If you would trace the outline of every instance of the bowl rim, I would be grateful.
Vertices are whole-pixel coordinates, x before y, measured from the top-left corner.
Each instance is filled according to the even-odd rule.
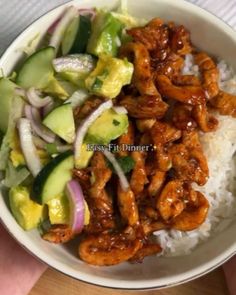
[[[95,275],[89,275],[77,270],[72,270],[63,263],[49,257],[45,256],[45,252],[41,251],[37,253],[38,249],[29,245],[30,241],[30,237],[25,241],[21,236],[22,232],[20,228],[15,226],[16,223],[11,225],[11,222],[1,216],[0,217],[0,222],[14,239],[28,252],[37,259],[47,265],[65,275],[82,282],[96,286],[113,289],[130,291],[135,290],[154,290],[176,286],[198,278],[212,271],[223,264],[235,255],[236,255],[236,241],[221,254],[200,266],[183,274],[173,275],[169,281],[169,283],[163,284],[158,284],[159,278],[148,280],[148,284],[145,280],[139,282],[135,281],[124,281],[105,278],[100,278]],[[8,57],[14,49],[19,40],[28,34],[33,27],[42,21],[46,17],[52,14],[52,15],[58,10],[71,5],[77,5],[82,4],[82,0],[70,0],[49,10],[33,21],[24,29],[16,37],[7,47],[0,56],[0,68],[1,68],[3,61],[8,59]],[[214,14],[186,0],[180,0],[173,3],[177,6],[183,6],[193,11],[194,14],[202,15],[214,23],[214,25],[223,29],[225,34],[236,42],[236,33],[232,27]],[[156,2],[168,4],[169,3],[173,4],[172,0],[153,0]],[[4,202],[1,191],[0,194],[0,208],[3,201]],[[145,286],[141,286],[140,282]],[[168,280],[166,278],[162,280]]]

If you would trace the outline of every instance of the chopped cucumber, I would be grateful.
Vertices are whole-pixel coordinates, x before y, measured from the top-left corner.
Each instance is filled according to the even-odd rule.
[[[46,47],[36,52],[28,58],[27,58],[20,69],[16,78],[16,83],[20,86],[24,88],[28,88],[33,87],[40,89],[45,88],[53,77],[54,71],[52,65],[52,61],[55,56],[55,49],[52,47]]]
[[[67,104],[64,104],[54,109],[47,115],[43,121],[43,124],[46,126],[56,134],[67,142],[72,144],[75,138],[75,126],[72,107],[70,103]]]
[[[34,200],[40,204],[44,204],[49,202],[50,200],[63,193],[66,184],[72,177],[72,170],[74,166],[74,161],[73,154],[70,150],[58,156],[50,161],[40,172],[35,179],[33,185],[32,192],[32,196]]]
[[[65,55],[69,53],[84,53],[86,50],[87,43],[91,33],[91,22],[89,18],[81,15],[74,18],[69,25],[66,31],[65,32],[64,37],[62,43],[62,51],[63,55]]]
[[[96,16],[92,24],[92,33],[87,46],[87,52],[92,54],[96,56],[100,56],[101,54],[105,54],[115,56],[117,55],[120,40],[119,39],[124,25],[109,12],[99,11]]]

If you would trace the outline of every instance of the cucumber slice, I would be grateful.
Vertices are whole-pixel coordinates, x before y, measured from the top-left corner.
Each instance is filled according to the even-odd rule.
[[[0,130],[4,133],[7,131],[9,115],[10,113],[12,99],[14,95],[14,89],[18,86],[9,80],[10,79],[5,78],[1,78],[0,81],[0,108],[1,112],[0,121]]]
[[[46,126],[56,134],[67,142],[72,144],[75,138],[75,126],[72,107],[70,103],[67,104],[64,104],[54,109],[47,115],[43,121],[43,124]]]
[[[54,198],[63,193],[66,184],[72,177],[72,170],[74,166],[74,160],[72,151],[67,151],[53,159],[42,169],[35,179],[33,184],[32,191],[32,196],[35,201],[40,204],[44,204],[47,203]]]
[[[87,17],[80,15],[72,20],[70,24],[65,32],[64,37],[62,41],[62,51],[63,55],[65,55],[69,53],[83,53],[86,51],[86,47],[91,34],[91,20]]]
[[[75,17],[71,22],[65,32],[64,35],[62,42],[62,53],[63,55],[67,55],[70,51],[73,46],[74,43],[76,38],[79,27],[80,17],[78,16],[79,17]]]
[[[36,52],[28,58],[27,58],[20,69],[16,78],[16,84],[24,88],[28,88],[33,87],[40,89],[45,88],[53,77],[54,71],[52,65],[52,61],[55,56],[55,49],[52,47],[46,47]]]

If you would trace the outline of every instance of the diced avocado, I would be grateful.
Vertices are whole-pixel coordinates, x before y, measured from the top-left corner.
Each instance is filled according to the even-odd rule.
[[[65,55],[69,53],[83,53],[86,51],[86,47],[91,33],[91,21],[88,17],[80,15],[79,15],[73,19],[66,30],[64,34],[64,37],[62,41],[62,51],[63,55]]]
[[[48,207],[48,211],[49,219],[51,224],[69,224],[70,222],[70,208],[69,201],[65,194],[63,193],[56,197],[51,200],[47,203]],[[90,218],[90,212],[86,201],[84,200],[85,211],[84,214],[84,225],[85,225],[89,224]]]
[[[10,112],[12,99],[14,95],[14,89],[18,86],[9,80],[10,79],[5,78],[1,78],[0,81],[0,108],[1,112],[0,121],[0,130],[4,133],[7,131],[9,115]]]
[[[88,225],[90,221],[90,213],[87,202],[84,200],[85,209],[84,218],[84,225]]]
[[[43,124],[46,126],[56,134],[67,142],[72,144],[75,138],[75,124],[73,115],[73,111],[72,107],[70,103],[67,104],[64,104],[54,109],[47,115],[43,121]]]
[[[67,197],[63,193],[59,195],[50,200],[47,204],[48,206],[48,211],[49,219],[51,224],[69,224],[70,215],[69,208],[69,202]]]
[[[96,16],[92,24],[92,33],[87,46],[87,52],[96,55],[94,56],[99,56],[102,54],[106,54],[116,56],[117,54],[119,43],[120,42],[119,38],[121,34],[124,25],[109,12],[100,11]]]
[[[62,72],[58,73],[58,76],[65,80],[70,82],[77,86],[77,87],[81,88],[85,88],[85,83],[84,81],[86,77],[87,77],[89,73],[81,75],[81,73],[69,71],[65,71],[67,72]]]
[[[80,157],[77,159],[75,159],[75,164],[76,168],[81,169],[86,168],[88,165],[90,160],[93,155],[93,151],[88,150],[87,148],[87,144],[85,143],[83,143],[81,149]]]
[[[40,205],[31,200],[30,197],[28,188],[22,186],[18,186],[10,189],[9,195],[10,205],[11,210],[13,214],[13,215],[20,226],[25,230],[30,230],[36,228],[40,222],[43,217],[43,206]]]
[[[20,69],[16,78],[16,84],[24,88],[28,88],[33,87],[40,89],[46,88],[50,81],[53,77],[54,72],[52,64],[52,61],[55,56],[55,49],[52,47],[46,47],[35,52],[34,54],[27,58]]]
[[[54,76],[43,90],[47,93],[51,95],[55,96],[63,100],[65,100],[70,96],[77,90],[77,87],[73,84],[67,81],[62,81],[64,80],[56,79]]]
[[[48,203],[52,199],[59,195],[64,191],[66,183],[72,178],[72,170],[74,167],[74,158],[72,153],[73,152],[69,151],[59,155],[51,160],[39,173],[35,179],[33,184],[32,191],[32,196],[37,203],[42,204]]]
[[[20,143],[19,136],[16,129],[15,129],[12,135],[12,136],[11,140],[9,144],[11,149],[10,156],[10,158],[14,167],[16,167],[21,166],[26,164],[25,161],[25,159],[21,149]]]
[[[124,85],[130,84],[132,78],[133,70],[133,64],[127,61],[126,59],[124,60],[105,55],[102,55],[99,59],[96,67],[94,71],[89,75],[85,81],[86,86],[88,90],[97,95],[112,98],[116,97],[120,93],[121,89]]]
[[[96,144],[107,144],[111,141],[119,137],[123,134],[127,132],[128,124],[128,118],[126,114],[118,114],[112,109],[110,109],[106,111],[89,127],[85,140],[86,142]]]

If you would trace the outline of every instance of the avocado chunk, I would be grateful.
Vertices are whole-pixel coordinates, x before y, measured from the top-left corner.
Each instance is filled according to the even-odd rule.
[[[69,208],[69,203],[68,199],[65,194],[62,193],[47,202],[48,207],[48,211],[49,219],[51,224],[69,224],[70,215]]]
[[[92,24],[92,33],[87,46],[87,52],[92,54],[96,56],[100,56],[102,54],[106,54],[116,56],[117,54],[119,42],[119,37],[121,34],[124,25],[109,12],[100,11],[96,16]]]
[[[65,100],[74,93],[77,89],[77,87],[73,84],[67,81],[61,80],[58,78],[57,80],[54,76],[49,82],[47,86],[43,89],[43,91],[49,94],[57,97],[61,99],[61,100]]]
[[[43,206],[40,205],[31,200],[30,197],[28,188],[22,186],[18,186],[10,189],[9,195],[10,205],[11,210],[13,214],[13,215],[18,223],[23,229],[28,231],[29,230],[36,228],[42,219],[43,217]]]
[[[124,60],[105,55],[102,55],[99,59],[96,67],[94,71],[89,75],[85,81],[86,87],[89,91],[97,95],[112,98],[116,97],[120,93],[121,89],[124,85],[130,84],[134,68],[133,69],[133,64],[129,62],[125,59]]]
[[[95,144],[107,144],[111,141],[119,137],[123,134],[127,132],[128,126],[128,118],[126,114],[118,114],[112,109],[110,109],[106,111],[99,117],[96,120],[90,127],[88,130],[85,140],[85,142]]]
[[[47,203],[48,207],[48,211],[49,219],[51,224],[69,224],[70,222],[70,208],[69,201],[66,195],[67,194],[62,193],[56,197],[51,200]],[[90,216],[90,212],[86,201],[84,200],[85,211],[84,214],[84,225],[85,225],[89,224]]]
[[[75,165],[77,169],[83,169],[87,167],[93,155],[93,151],[88,150],[87,147],[87,143],[83,143],[81,149],[80,157],[77,159],[75,159]]]
[[[14,90],[17,85],[13,83],[13,82],[6,78],[1,78],[0,81],[0,108],[1,112],[0,121],[0,130],[4,133],[7,131],[9,115],[10,112],[12,99],[14,95]]]
[[[75,138],[75,124],[73,115],[73,111],[72,107],[70,103],[66,104],[64,104],[54,109],[47,115],[43,121],[43,124],[64,140],[69,143],[73,143],[73,142]]]

